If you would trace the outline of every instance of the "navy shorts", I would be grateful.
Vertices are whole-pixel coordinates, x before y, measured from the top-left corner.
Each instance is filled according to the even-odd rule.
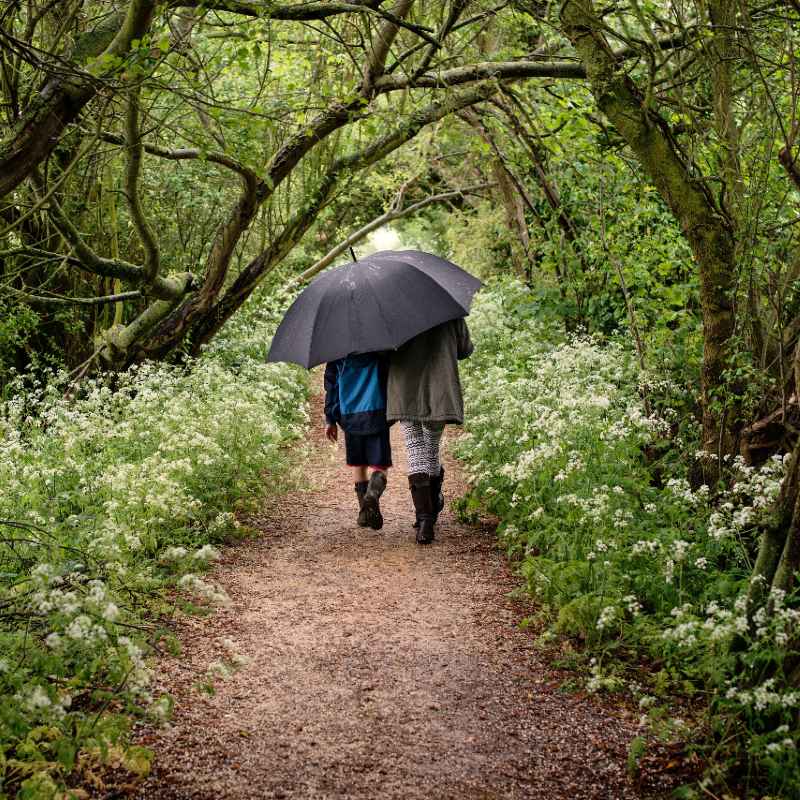
[[[345,441],[346,461],[347,465],[354,466],[388,467],[392,465],[390,433],[387,427],[383,432],[372,434],[356,434],[345,432]]]

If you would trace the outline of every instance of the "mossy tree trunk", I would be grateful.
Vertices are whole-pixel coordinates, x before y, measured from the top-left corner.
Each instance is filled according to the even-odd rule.
[[[652,182],[673,213],[690,245],[699,271],[704,337],[702,380],[703,432],[704,448],[712,456],[734,452],[737,421],[726,417],[721,399],[725,393],[725,373],[731,363],[735,317],[732,297],[735,279],[735,232],[728,214],[718,206],[704,182],[696,165],[690,164],[679,147],[667,123],[627,73],[618,57],[612,50],[604,33],[605,24],[595,11],[591,0],[563,0],[561,7],[561,21],[564,32],[573,44],[583,64],[597,104],[634,153]],[[716,471],[712,460],[708,469],[712,476]]]

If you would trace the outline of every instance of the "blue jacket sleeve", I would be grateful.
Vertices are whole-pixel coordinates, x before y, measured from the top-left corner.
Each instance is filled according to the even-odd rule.
[[[339,389],[338,384],[338,369],[339,361],[333,361],[326,364],[324,376],[325,400],[325,405],[324,410],[326,423],[331,424],[337,423],[340,419]]]

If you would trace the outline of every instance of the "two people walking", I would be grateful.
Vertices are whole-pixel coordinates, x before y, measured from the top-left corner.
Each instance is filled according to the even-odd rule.
[[[346,460],[352,470],[359,504],[358,525],[378,529],[384,524],[379,506],[392,462],[389,425],[400,422],[408,454],[409,486],[416,512],[417,542],[425,545],[434,540],[436,519],[444,504],[442,489],[444,473],[439,456],[440,441],[445,424],[462,424],[464,412],[457,362],[473,352],[465,319],[481,282],[460,267],[434,254],[414,250],[378,252],[328,271],[313,280],[293,302],[274,335],[267,360],[293,362],[309,368],[325,362],[325,429],[328,439],[337,440],[339,427],[344,429]]]
[[[327,363],[325,373],[325,422],[327,439],[337,441],[339,425],[344,431],[346,462],[353,472],[359,507],[357,522],[360,526],[380,529],[383,524],[379,500],[387,485],[387,471],[392,465],[389,429],[394,422],[400,422],[407,452],[408,482],[416,514],[416,543],[428,544],[434,541],[437,518],[444,505],[443,493],[444,469],[440,461],[440,443],[445,424],[463,424],[463,400],[457,362],[468,357],[474,349],[463,317],[436,326],[419,334],[396,350],[350,355]]]

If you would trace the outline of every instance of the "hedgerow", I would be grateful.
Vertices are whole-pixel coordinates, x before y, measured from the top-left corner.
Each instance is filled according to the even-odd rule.
[[[620,340],[562,335],[533,316],[527,291],[518,283],[498,283],[479,293],[470,321],[477,351],[462,369],[467,409],[466,433],[455,445],[469,472],[472,493],[459,505],[465,514],[484,507],[501,519],[498,532],[529,592],[541,603],[555,632],[580,638],[591,661],[588,689],[629,689],[640,702],[645,720],[662,719],[672,696],[698,697],[708,711],[694,732],[679,729],[685,722],[672,718],[672,727],[686,740],[703,735],[709,769],[705,781],[723,783],[729,778],[758,796],[769,787],[772,797],[796,797],[800,791],[800,765],[795,744],[800,736],[798,680],[786,674],[798,653],[798,598],[776,593],[751,625],[744,605],[760,528],[767,520],[784,472],[784,458],[776,456],[757,469],[735,458],[725,466],[729,480],[721,486],[690,486],[691,436],[676,435],[675,412],[661,402],[657,413],[646,413],[642,389],[652,398],[680,394],[667,380],[640,374],[632,350]],[[659,459],[655,465],[647,453],[667,441],[679,457]],[[650,669],[634,668],[644,658]]]
[[[51,374],[43,384],[21,375],[19,392],[0,407],[0,758],[0,797],[43,798],[72,796],[61,792],[94,765],[112,758],[132,770],[147,770],[148,753],[125,743],[131,720],[142,715],[161,718],[169,713],[170,699],[151,693],[149,659],[154,643],[170,641],[158,620],[173,613],[177,601],[189,608],[227,601],[223,591],[200,575],[219,554],[214,546],[238,530],[235,507],[262,485],[264,472],[279,473],[286,465],[285,445],[304,430],[307,385],[304,371],[264,362],[281,296],[269,304],[255,302],[197,362],[183,367],[144,363],[122,374],[97,377],[67,391],[67,376]]]

